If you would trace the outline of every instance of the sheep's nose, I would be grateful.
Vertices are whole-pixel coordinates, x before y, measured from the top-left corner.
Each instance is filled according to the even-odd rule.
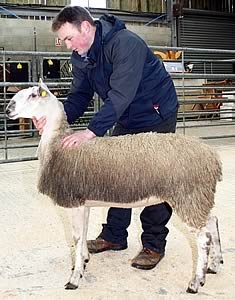
[[[15,110],[15,101],[11,101],[8,105],[5,112],[6,112],[6,115],[9,116],[11,112]]]

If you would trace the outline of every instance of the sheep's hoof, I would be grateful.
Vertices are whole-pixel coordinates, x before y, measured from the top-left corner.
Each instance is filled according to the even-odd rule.
[[[216,274],[217,272],[209,268],[207,270],[208,275],[209,274]]]
[[[69,282],[65,285],[65,289],[70,290],[74,290],[78,288],[78,286],[73,284]]]
[[[187,293],[196,294],[197,292],[197,290],[194,290],[188,287],[186,291]]]

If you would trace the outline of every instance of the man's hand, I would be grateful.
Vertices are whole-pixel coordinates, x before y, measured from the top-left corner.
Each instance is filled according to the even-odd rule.
[[[44,126],[45,126],[46,122],[46,117],[41,117],[40,119],[36,119],[36,117],[33,117],[32,120],[35,126],[39,132],[40,136],[42,134]]]
[[[93,138],[97,136],[94,133],[88,129],[80,131],[78,131],[73,134],[66,137],[62,140],[62,142],[63,148],[70,147],[76,147],[80,146],[80,144]]]

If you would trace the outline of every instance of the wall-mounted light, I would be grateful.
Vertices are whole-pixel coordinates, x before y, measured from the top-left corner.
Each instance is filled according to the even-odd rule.
[[[17,69],[22,69],[22,64],[20,63],[17,64]]]

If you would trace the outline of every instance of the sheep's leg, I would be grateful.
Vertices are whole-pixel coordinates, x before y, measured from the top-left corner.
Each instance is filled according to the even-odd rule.
[[[205,227],[200,230],[200,231],[198,235],[197,242],[198,253],[197,264],[196,273],[194,277],[190,282],[187,291],[189,293],[197,293],[200,285],[203,286],[205,282],[205,278],[207,270],[208,263],[208,259],[211,241],[211,234],[208,232],[206,227]]]
[[[84,260],[85,264],[89,262],[90,255],[88,250],[87,243],[87,239],[88,225],[89,219],[90,209],[89,207],[85,207],[85,214],[84,218],[85,218],[83,234],[83,250]],[[87,265],[84,265],[84,269],[85,267]]]
[[[218,271],[220,266],[223,262],[221,246],[219,231],[218,226],[218,221],[217,217],[213,216],[211,216],[208,221],[207,225],[206,226],[208,230],[211,234],[212,239],[211,244],[210,254],[211,258],[211,262],[207,270],[207,273],[216,274]]]
[[[79,231],[81,226],[80,224],[81,220],[79,220],[79,217],[76,211],[75,212],[73,218],[73,237],[75,245],[76,247],[79,239]],[[82,241],[86,241],[87,239],[88,224],[89,218],[90,209],[89,207],[85,207],[84,212],[84,218],[85,222],[84,223],[83,238],[84,240]],[[90,258],[89,252],[87,246],[87,242],[84,242],[82,243],[83,247],[83,252],[84,262],[87,263],[89,262],[89,256]],[[85,268],[85,265],[84,266]]]
[[[85,265],[85,260],[87,260],[88,262],[89,255],[87,247],[83,245],[85,244],[86,246],[86,235],[88,226],[89,208],[88,208],[84,206],[80,206],[82,207],[74,208],[72,210],[72,217],[73,235],[75,243],[76,250],[75,251],[75,265],[70,280],[65,286],[66,289],[75,289],[77,288],[79,284],[80,278],[84,277],[83,276]]]

